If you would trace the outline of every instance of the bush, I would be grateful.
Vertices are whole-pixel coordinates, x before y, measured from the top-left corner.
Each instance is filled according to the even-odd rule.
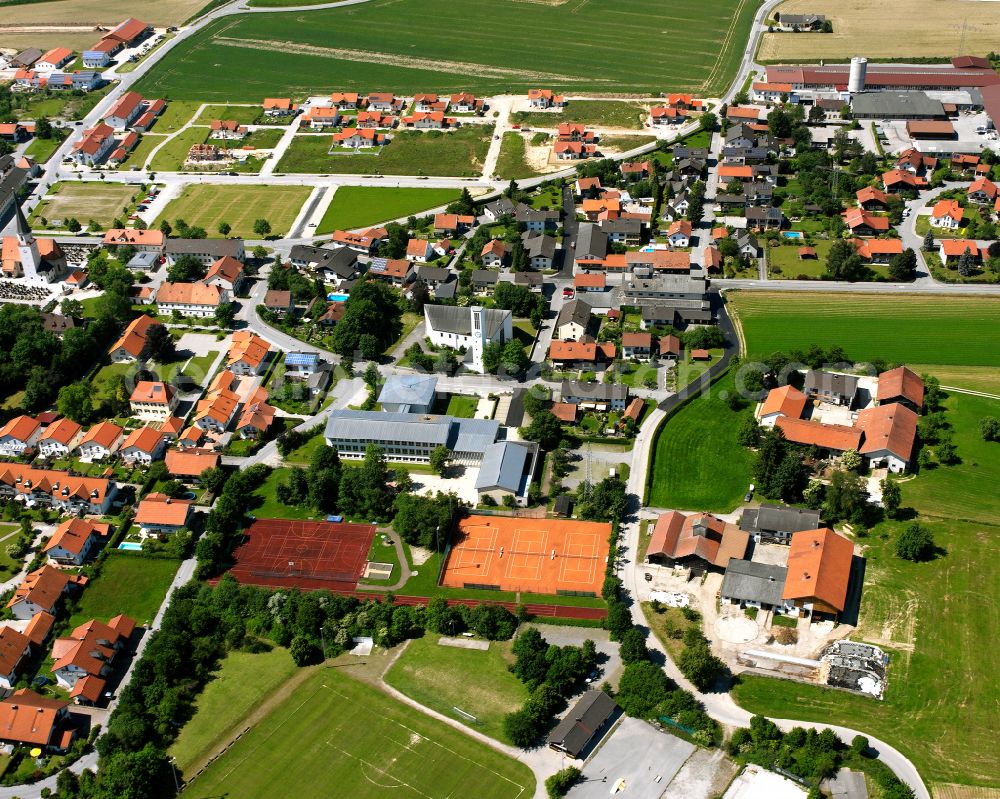
[[[559,799],[559,797],[565,796],[571,788],[581,776],[581,771],[573,766],[570,766],[545,779],[545,787],[549,799]]]
[[[895,544],[896,555],[900,558],[916,562],[928,560],[934,555],[935,545],[933,537],[929,530],[918,523],[914,523],[907,526],[897,537]]]

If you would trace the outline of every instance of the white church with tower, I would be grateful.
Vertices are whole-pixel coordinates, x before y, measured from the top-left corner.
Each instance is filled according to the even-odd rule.
[[[2,275],[6,278],[23,278],[27,283],[44,285],[53,283],[63,279],[68,273],[66,257],[56,241],[48,238],[38,239],[34,237],[19,205],[15,208],[15,235],[4,236],[2,243]]]
[[[513,338],[513,321],[512,312],[508,310],[483,308],[478,306],[464,307],[433,305],[427,304],[424,308],[427,335],[434,346],[466,351],[462,366],[481,375],[484,371],[483,352],[485,347],[493,342],[505,343]]]

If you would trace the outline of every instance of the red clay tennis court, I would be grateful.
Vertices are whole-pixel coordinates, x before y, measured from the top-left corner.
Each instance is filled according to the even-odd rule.
[[[599,596],[609,553],[609,539],[611,528],[609,524],[568,520],[537,519],[485,516],[470,516],[459,523],[441,580],[441,585],[449,587],[551,594]]]
[[[236,564],[229,572],[242,583],[273,587],[294,587],[306,589],[326,589],[337,591],[354,588],[363,573],[376,527],[371,525],[332,522],[274,519],[258,519],[245,531],[249,539],[235,551]]]

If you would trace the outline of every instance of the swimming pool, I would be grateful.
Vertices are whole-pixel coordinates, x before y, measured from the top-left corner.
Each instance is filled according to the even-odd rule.
[[[331,293],[327,295],[328,301],[333,302],[345,302],[349,297],[349,295],[341,293]]]
[[[118,549],[128,551],[142,551],[142,544],[135,542],[130,542],[126,541],[119,544]]]
[[[782,236],[787,239],[798,240],[804,240],[804,235],[802,232],[794,231],[782,231]]]

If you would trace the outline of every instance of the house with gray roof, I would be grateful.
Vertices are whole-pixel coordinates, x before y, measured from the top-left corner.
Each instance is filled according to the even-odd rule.
[[[164,250],[168,264],[172,265],[183,256],[190,256],[198,260],[205,266],[209,266],[217,260],[226,256],[234,258],[241,262],[245,261],[245,254],[244,241],[240,239],[201,239],[167,238]]]
[[[293,265],[315,272],[326,273],[342,280],[348,280],[358,275],[360,270],[356,251],[346,247],[336,247],[332,248],[316,247],[305,245],[294,245],[290,251],[289,259]]]
[[[764,504],[757,508],[747,508],[743,510],[740,521],[740,528],[752,535],[757,542],[789,544],[792,536],[795,532],[818,529],[821,525],[819,512],[814,510],[769,504]]]
[[[804,383],[804,393],[817,400],[847,407],[851,407],[854,403],[858,390],[859,381],[857,377],[846,374],[811,370],[806,373]]]
[[[330,412],[324,434],[327,445],[336,449],[341,458],[362,459],[369,444],[375,444],[384,451],[389,461],[409,463],[429,463],[431,454],[439,445],[451,449],[453,462],[465,465],[479,465],[487,448],[496,441],[500,427],[498,421],[490,420],[457,418],[452,416],[409,413],[390,413],[375,411],[357,411],[346,409]]]
[[[556,249],[556,240],[551,236],[527,230],[522,236],[522,241],[531,269],[552,269]]]
[[[550,748],[566,754],[575,759],[579,757],[592,743],[597,743],[610,728],[620,709],[613,699],[601,690],[591,690],[586,692],[548,736],[547,743]]]
[[[505,496],[512,496],[518,506],[527,506],[529,486],[535,470],[538,452],[537,444],[526,442],[501,441],[492,444],[485,450],[475,486],[481,503],[486,495],[498,502],[502,502]]]
[[[575,299],[562,305],[556,321],[555,329],[558,340],[571,341],[580,340],[587,332],[591,319],[591,307],[586,301]]]
[[[496,270],[484,269],[477,269],[472,271],[471,276],[471,282],[473,290],[478,293],[492,294],[495,287],[499,279],[499,274]]]
[[[535,209],[523,203],[518,203],[515,210],[514,217],[517,222],[524,225],[527,231],[543,233],[546,229],[555,229],[559,222],[559,211]]]
[[[638,246],[642,239],[642,223],[637,219],[621,219],[602,220],[599,224],[601,230],[606,234],[610,242],[624,244],[628,246]]]
[[[628,401],[629,393],[628,386],[619,383],[615,384],[563,380],[561,386],[561,402],[576,404],[585,409],[594,409],[602,411],[613,410],[624,410]]]
[[[579,226],[575,256],[577,263],[589,261],[603,261],[608,253],[608,237],[606,233],[593,223],[581,223]]]
[[[437,377],[433,375],[392,375],[387,378],[378,396],[378,401],[384,412],[426,414],[431,412],[436,396]]]
[[[757,608],[764,610],[792,610],[795,601],[783,599],[787,571],[786,567],[731,558],[726,569],[720,594],[722,603]]]
[[[483,209],[483,216],[489,221],[496,221],[504,216],[513,216],[517,207],[509,198],[502,197],[494,201],[485,205]]]

